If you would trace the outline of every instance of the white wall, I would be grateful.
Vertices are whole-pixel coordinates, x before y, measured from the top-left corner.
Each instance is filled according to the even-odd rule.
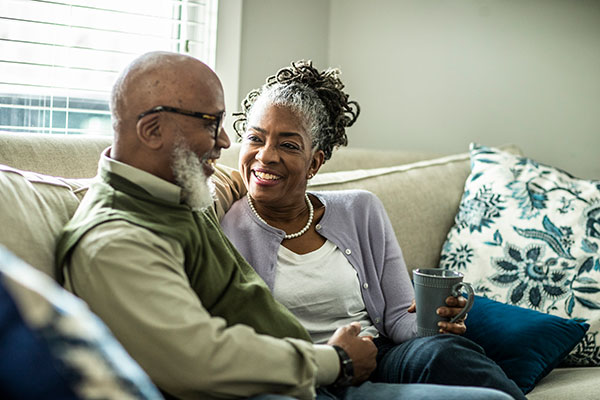
[[[240,110],[240,103],[249,91],[262,85],[267,77],[274,74],[281,68],[299,59],[310,59],[318,66],[325,66],[328,62],[329,40],[329,0],[219,0],[219,13],[216,72],[221,76],[226,94],[228,114]],[[233,140],[235,135],[233,129],[229,128],[228,132]],[[231,98],[227,91],[236,93],[236,99]],[[226,122],[230,128],[233,118],[228,118]]]
[[[443,0],[408,1],[378,0],[367,2],[359,0],[331,0],[330,42],[329,63],[341,67],[350,93],[362,104],[363,112],[350,139],[354,146],[427,150],[446,153],[464,151],[471,140],[493,145],[511,142],[520,146],[528,156],[566,170],[578,176],[600,179],[600,1],[540,0]]]
[[[215,71],[221,79],[223,85],[226,108],[225,128],[233,134],[231,127],[234,120],[231,115],[233,112],[238,111],[239,99],[239,86],[241,55],[242,25],[242,15],[243,5],[242,0],[220,0],[218,6],[217,37],[217,47],[215,65]]]
[[[241,15],[241,39],[239,44],[238,103],[248,90],[262,84],[265,77],[296,58],[312,58],[318,67],[339,66],[350,96],[360,102],[363,111],[356,125],[349,130],[350,146],[392,149],[408,149],[446,153],[466,151],[469,142],[474,141],[489,145],[517,143],[527,155],[541,162],[562,168],[579,177],[600,179],[600,1],[531,0],[244,0]],[[221,0],[222,3],[241,0]]]

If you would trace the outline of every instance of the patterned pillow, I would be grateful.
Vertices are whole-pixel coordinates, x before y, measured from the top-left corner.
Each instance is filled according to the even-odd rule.
[[[442,251],[440,267],[459,270],[465,274],[465,280],[471,282],[477,294],[499,301],[591,324],[587,334],[564,361],[568,365],[600,365],[600,229],[600,182],[577,179],[560,170],[492,148],[471,144],[471,173],[466,182],[464,192],[454,226],[450,231]]]
[[[3,361],[0,367],[1,393],[8,398],[31,399],[45,398],[76,399],[163,399],[162,395],[139,366],[126,352],[100,320],[90,312],[85,303],[63,289],[50,278],[22,261],[0,245],[0,355]]]

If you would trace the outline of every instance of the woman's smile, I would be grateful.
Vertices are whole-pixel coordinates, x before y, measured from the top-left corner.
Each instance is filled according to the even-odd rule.
[[[252,169],[252,176],[255,184],[260,185],[269,186],[278,184],[282,178],[282,177],[273,173],[267,172],[263,170],[257,169]]]

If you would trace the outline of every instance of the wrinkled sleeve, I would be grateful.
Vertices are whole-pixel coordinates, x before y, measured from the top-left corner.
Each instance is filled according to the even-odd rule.
[[[401,343],[416,336],[416,314],[406,312],[414,297],[414,291],[400,247],[394,232],[393,227],[381,201],[374,194],[371,206],[376,211],[372,214],[378,222],[370,226],[384,231],[377,236],[383,235],[384,239],[381,250],[383,266],[380,279],[381,287],[385,302],[385,313],[384,317],[386,334],[396,343]]]
[[[312,399],[315,394],[314,386],[317,382],[318,359],[324,357],[330,364],[338,361],[333,349],[321,352],[308,342],[291,339],[282,340],[255,333],[253,329],[243,325],[227,326],[222,318],[211,316],[203,306],[189,284],[183,268],[183,253],[179,244],[123,221],[114,221],[96,227],[82,238],[65,269],[66,287],[87,302],[92,310],[103,319],[118,339],[160,388],[182,399],[246,397],[261,393],[281,393],[301,399]]]

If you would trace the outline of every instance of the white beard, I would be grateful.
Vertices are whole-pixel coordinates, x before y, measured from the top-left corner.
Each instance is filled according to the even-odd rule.
[[[206,176],[202,165],[208,157],[208,153],[201,159],[192,151],[183,138],[178,138],[175,144],[172,155],[172,169],[176,182],[182,189],[182,201],[195,211],[202,211],[213,205],[215,194],[215,187],[210,177]]]

